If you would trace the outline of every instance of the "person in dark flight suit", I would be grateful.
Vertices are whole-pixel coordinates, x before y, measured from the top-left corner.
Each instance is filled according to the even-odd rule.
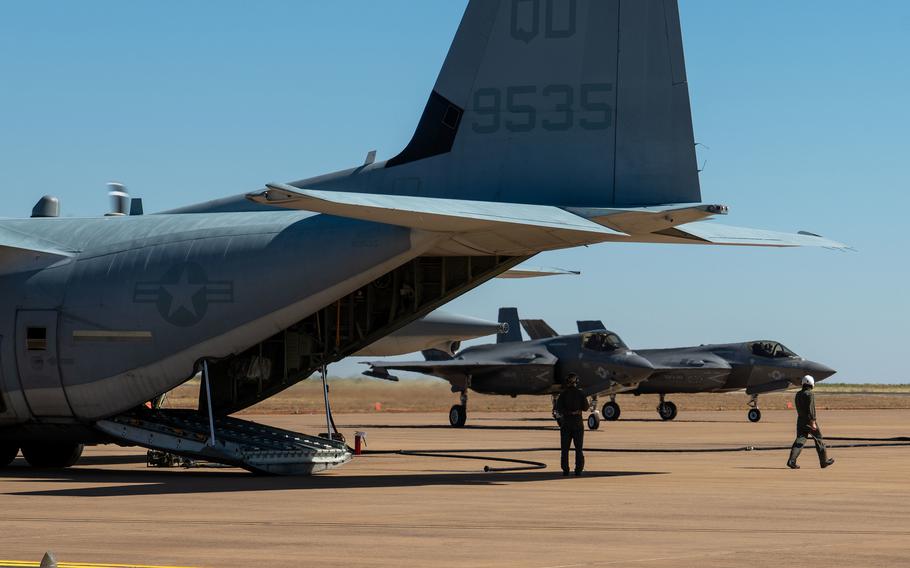
[[[575,476],[581,476],[584,468],[584,457],[583,448],[584,428],[583,413],[589,409],[588,397],[578,387],[578,376],[571,372],[566,379],[567,388],[559,395],[556,405],[557,412],[560,418],[561,456],[561,465],[564,477],[569,475],[569,461],[568,457],[570,445],[574,443],[575,451]]]
[[[813,437],[821,468],[826,468],[834,463],[834,458],[828,458],[822,434],[817,424],[814,394],[814,378],[810,375],[805,375],[802,380],[802,390],[795,395],[795,406],[798,413],[797,426],[797,437],[792,446],[787,466],[793,469],[798,469],[797,459],[809,436]]]

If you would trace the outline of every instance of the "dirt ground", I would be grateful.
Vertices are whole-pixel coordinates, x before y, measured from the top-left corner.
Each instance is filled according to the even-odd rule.
[[[408,380],[397,383],[368,379],[329,379],[332,408],[337,412],[349,413],[366,412],[396,412],[446,412],[459,398],[451,392],[449,384],[439,380]],[[817,404],[820,409],[910,409],[910,388],[900,385],[819,385],[817,392]],[[240,414],[302,414],[325,413],[321,382],[314,378],[301,382]],[[469,412],[514,412],[518,413],[545,412],[551,408],[550,398],[545,396],[520,396],[515,398],[477,394],[472,392],[469,399]],[[740,410],[745,414],[749,397],[742,392],[721,394],[691,394],[673,395],[667,398],[675,402],[681,413],[693,410]],[[180,387],[169,394],[165,406],[173,408],[195,408],[198,398],[198,382]],[[621,395],[616,398],[623,411],[656,411],[658,399],[657,395]],[[764,410],[785,410],[793,400],[794,392],[768,394],[760,396],[760,407]],[[601,404],[609,399],[601,398]]]
[[[651,409],[632,411],[631,398],[621,420],[586,434],[587,464],[583,478],[562,478],[555,449],[558,436],[546,412],[472,412],[466,429],[448,428],[444,413],[338,412],[337,421],[350,440],[354,431],[366,431],[369,450],[473,450],[480,460],[376,454],[362,456],[338,470],[307,478],[257,477],[235,469],[148,469],[141,449],[108,446],[89,448],[79,465],[66,471],[32,470],[19,461],[0,474],[0,558],[37,561],[49,549],[68,562],[227,567],[307,566],[452,567],[520,566],[533,568],[623,566],[660,567],[894,567],[910,565],[910,445],[892,438],[905,436],[910,416],[905,410],[821,410],[820,422],[833,447],[834,467],[821,471],[812,448],[804,451],[799,472],[784,467],[794,428],[794,411],[768,409],[761,423],[748,423],[742,411],[701,411],[684,405],[676,422],[660,422]],[[247,418],[305,432],[321,431],[321,415],[248,415]],[[543,462],[547,469],[509,472],[483,472],[491,457],[512,457]],[[847,448],[842,444],[893,444]]]

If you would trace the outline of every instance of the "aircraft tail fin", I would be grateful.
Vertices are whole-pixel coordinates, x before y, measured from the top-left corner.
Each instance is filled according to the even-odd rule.
[[[559,334],[542,319],[521,319],[521,324],[528,336],[533,340],[557,337]]]
[[[564,206],[640,206],[701,201],[687,81],[677,0],[471,0],[410,142],[399,154],[384,162],[369,163],[345,175],[294,182],[294,186],[319,189]]]
[[[583,333],[591,331],[607,330],[602,321],[598,320],[581,320],[577,322],[577,328],[579,333]]]
[[[498,315],[498,322],[507,325],[505,332],[497,335],[497,343],[520,342],[522,341],[520,322],[517,308],[511,307],[500,307]]]

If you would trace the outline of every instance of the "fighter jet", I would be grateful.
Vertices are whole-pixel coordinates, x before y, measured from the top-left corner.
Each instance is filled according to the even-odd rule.
[[[747,417],[750,422],[759,422],[762,415],[757,403],[759,395],[800,385],[801,378],[809,373],[818,381],[831,377],[836,371],[828,366],[802,358],[779,342],[767,340],[663,349],[643,349],[635,351],[654,366],[654,372],[634,389],[623,391],[634,395],[659,394],[658,414],[662,420],[673,420],[677,415],[677,405],[666,399],[666,395],[678,393],[729,392],[742,390],[751,395]],[[607,392],[611,400],[604,404],[601,413],[603,419],[610,421],[619,420],[621,408],[616,401],[616,392]],[[606,329],[600,321],[577,321],[579,333]],[[533,334],[542,337],[547,334]]]
[[[352,458],[344,444],[256,425],[229,417],[356,352],[540,252],[605,242],[635,242],[770,246],[844,246],[818,236],[743,229],[705,222],[728,209],[701,201],[678,9],[674,0],[581,0],[557,3],[516,0],[471,0],[410,142],[399,154],[380,162],[373,151],[355,168],[287,183],[274,183],[231,197],[150,215],[119,186],[113,188],[115,207],[109,216],[81,219],[59,217],[60,203],[50,195],[39,200],[30,219],[0,219],[0,467],[11,462],[20,450],[32,466],[66,466],[76,462],[85,443],[113,442],[139,445],[273,473],[310,473],[339,465]],[[144,411],[142,405],[202,372],[197,412]]]
[[[501,308],[499,321],[509,325],[507,333],[497,336],[497,343],[466,348],[453,356],[435,351],[424,352],[426,361],[387,362],[379,361],[369,362],[370,368],[364,374],[375,378],[399,380],[388,371],[395,370],[421,373],[444,379],[452,384],[452,391],[460,393],[460,402],[450,408],[449,420],[452,427],[462,427],[466,424],[468,391],[501,395],[547,395],[555,398],[565,387],[565,377],[572,372],[579,376],[579,387],[589,396],[594,396],[594,407],[597,393],[634,389],[652,373],[653,365],[629,349],[615,333],[605,330],[522,341],[516,308]]]

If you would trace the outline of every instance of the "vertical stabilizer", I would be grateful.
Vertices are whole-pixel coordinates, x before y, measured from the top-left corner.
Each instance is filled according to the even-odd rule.
[[[591,331],[596,331],[607,330],[602,321],[598,320],[581,320],[577,322],[577,328],[579,333],[583,333]]]
[[[640,206],[701,201],[677,0],[471,0],[411,141],[401,153],[375,168],[340,178],[309,180],[309,188],[570,206]]]
[[[498,322],[507,325],[505,332],[497,335],[497,343],[520,342],[523,340],[521,333],[521,329],[518,312],[517,308],[511,307],[503,307],[499,309],[498,318]]]

